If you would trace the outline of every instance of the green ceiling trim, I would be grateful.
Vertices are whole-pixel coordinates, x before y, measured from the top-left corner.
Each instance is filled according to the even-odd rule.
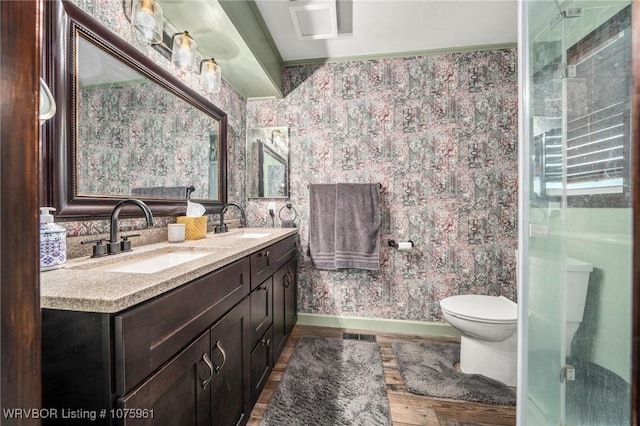
[[[245,1],[229,0],[221,0],[219,3],[226,14],[233,24],[244,41],[251,51],[271,82],[272,82],[279,98],[283,98],[282,87],[282,59],[271,36],[254,0]]]
[[[283,63],[283,67],[290,67],[306,65],[313,65],[329,63],[353,61],[379,60],[393,58],[399,58],[448,54],[473,52],[491,50],[496,50],[513,49],[517,48],[517,43],[505,43],[501,44],[469,46],[455,48],[435,49],[420,51],[414,51],[391,53],[353,56],[346,57],[326,58],[321,58],[304,60],[286,61]]]

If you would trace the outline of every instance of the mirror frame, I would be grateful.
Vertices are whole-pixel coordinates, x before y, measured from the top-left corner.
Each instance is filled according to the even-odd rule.
[[[75,48],[73,36],[76,30],[80,30],[108,52],[124,63],[219,122],[219,200],[196,199],[192,200],[204,205],[207,213],[218,213],[227,201],[227,115],[208,100],[105,27],[84,11],[69,1],[56,0],[45,2],[44,33],[45,40],[42,61],[43,77],[50,87],[58,107],[56,115],[42,126],[41,138],[40,179],[40,205],[56,207],[56,216],[64,218],[108,217],[116,203],[125,198],[137,198],[145,202],[157,216],[185,215],[186,203],[184,199],[158,199],[142,197],[112,196],[77,196],[77,187],[75,110],[76,90],[73,75],[76,71],[72,53]]]

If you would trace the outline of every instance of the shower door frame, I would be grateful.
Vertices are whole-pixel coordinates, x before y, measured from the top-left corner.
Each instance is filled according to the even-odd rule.
[[[640,0],[633,0],[631,12],[632,16],[632,69],[633,79],[632,102],[632,143],[631,162],[631,170],[632,182],[637,183],[632,188],[632,206],[633,234],[632,261],[633,265],[632,272],[632,361],[631,384],[631,419],[633,425],[638,425],[640,421],[640,393],[638,387],[640,380],[640,245]]]

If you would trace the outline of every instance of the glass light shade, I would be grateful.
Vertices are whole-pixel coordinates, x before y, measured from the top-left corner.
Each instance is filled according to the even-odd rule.
[[[212,94],[216,94],[220,92],[221,86],[221,67],[217,64],[213,58],[209,59],[201,62],[201,82],[204,87],[206,92]]]
[[[177,34],[173,37],[172,56],[171,60],[179,69],[186,69],[192,67],[193,65],[196,54],[196,44],[186,30],[184,33]]]
[[[153,0],[133,0],[131,19],[131,26],[134,33],[139,39],[145,42],[153,44],[158,43],[162,41],[163,25],[163,15],[162,8]]]

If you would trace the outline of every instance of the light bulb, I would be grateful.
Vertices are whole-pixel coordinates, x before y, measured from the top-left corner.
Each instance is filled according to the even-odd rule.
[[[191,61],[191,55],[189,50],[185,48],[181,47],[178,51],[176,55],[175,64],[180,68],[184,68],[188,66]]]
[[[153,18],[150,14],[148,10],[143,8],[144,9],[139,10],[136,16],[135,20],[138,26],[138,30],[142,32],[144,39],[150,43],[153,39],[153,30],[155,22]]]

